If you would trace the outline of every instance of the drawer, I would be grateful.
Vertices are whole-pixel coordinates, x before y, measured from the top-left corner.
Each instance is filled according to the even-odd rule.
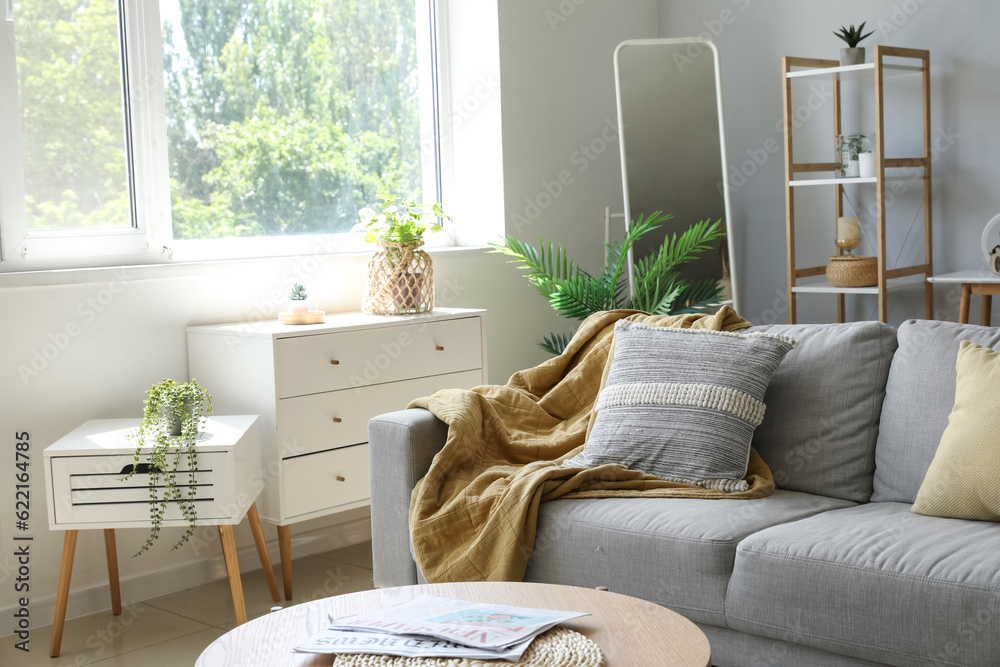
[[[128,454],[101,456],[51,457],[52,491],[56,524],[135,522],[149,522],[149,491],[147,474],[137,474],[124,481],[122,470],[133,465],[133,456]],[[234,506],[232,455],[226,452],[201,452],[198,457],[199,470],[196,474],[196,502],[199,519],[230,519],[229,509]],[[187,524],[176,501],[170,501],[163,517],[166,525],[173,520],[179,525]],[[185,457],[183,457],[177,473],[177,481],[183,493],[187,493],[189,483]]]
[[[481,368],[481,318],[470,318],[420,323],[345,332],[320,334],[278,339],[275,343],[275,381],[278,399],[298,396]]]
[[[432,394],[441,389],[450,388],[469,388],[482,384],[482,370],[474,370],[390,383],[278,400],[277,417],[280,457],[284,458],[367,442],[367,424],[370,419],[380,414],[405,409],[410,400]]]
[[[352,446],[283,460],[284,513],[286,517],[293,517],[370,499],[368,444]]]

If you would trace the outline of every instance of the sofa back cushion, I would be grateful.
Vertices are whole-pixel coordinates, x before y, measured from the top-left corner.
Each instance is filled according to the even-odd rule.
[[[766,411],[763,422],[754,433],[753,445],[772,471],[778,488],[811,493],[858,502],[867,502],[872,493],[876,440],[889,369],[897,345],[895,328],[878,322],[856,322],[844,324],[778,325],[755,327],[751,330],[785,334],[799,341],[798,347],[789,352],[773,377],[765,397]]]
[[[901,325],[898,332],[899,347],[890,369],[876,450],[876,467],[872,501],[913,503],[940,442],[955,401],[956,363],[961,341],[966,340],[985,347],[1000,348],[1000,329],[957,323],[919,320],[908,320]]]

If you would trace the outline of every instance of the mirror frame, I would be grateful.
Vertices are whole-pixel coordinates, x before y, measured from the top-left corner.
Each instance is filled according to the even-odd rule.
[[[623,188],[625,223],[626,231],[630,228],[632,218],[631,214],[628,181],[628,165],[625,148],[626,143],[625,139],[626,129],[622,122],[623,119],[619,67],[619,55],[622,49],[631,46],[647,46],[673,44],[697,44],[710,50],[713,56],[721,158],[720,175],[723,186],[723,200],[732,308],[739,312],[739,297],[732,215],[730,204],[730,190],[727,176],[728,172],[720,65],[718,49],[712,41],[699,37],[626,40],[616,47],[614,54],[615,89]],[[632,248],[628,249],[628,276],[630,293],[634,293],[634,260]]]

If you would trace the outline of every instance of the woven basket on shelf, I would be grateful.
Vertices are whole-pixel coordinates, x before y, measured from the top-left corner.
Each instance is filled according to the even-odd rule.
[[[434,288],[432,259],[425,251],[418,249],[423,242],[407,244],[401,243],[379,243],[380,248],[371,257],[368,264],[368,280],[367,291],[362,304],[363,311],[369,314],[386,315],[428,312],[434,309]]]
[[[878,284],[878,266],[876,257],[847,255],[832,256],[826,270],[826,275],[830,284],[837,287],[870,287]]]

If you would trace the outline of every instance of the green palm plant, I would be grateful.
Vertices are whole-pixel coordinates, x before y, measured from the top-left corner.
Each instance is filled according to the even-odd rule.
[[[509,261],[526,272],[525,277],[562,317],[581,320],[596,312],[620,308],[639,310],[654,314],[669,315],[697,311],[718,301],[722,287],[718,280],[712,278],[692,280],[681,277],[679,267],[712,248],[712,242],[726,234],[720,228],[721,222],[700,221],[682,233],[667,236],[658,252],[639,259],[633,263],[634,289],[630,295],[628,287],[628,251],[641,239],[671,217],[658,211],[633,223],[623,239],[605,243],[606,254],[605,265],[600,275],[589,275],[570,259],[562,246],[540,240],[538,248],[510,236],[505,236],[501,243],[492,243],[494,251],[515,258]],[[555,355],[561,354],[573,333],[553,333],[544,337],[539,346]]]

